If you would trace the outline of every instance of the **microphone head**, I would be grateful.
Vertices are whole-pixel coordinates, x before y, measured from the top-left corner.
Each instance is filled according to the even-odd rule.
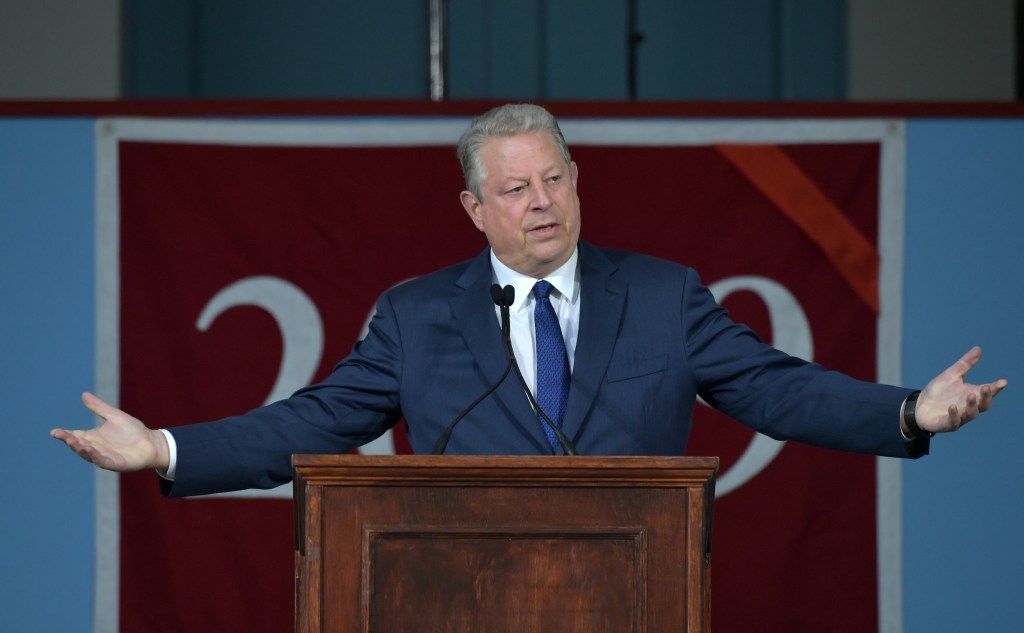
[[[493,301],[497,306],[506,308],[511,306],[514,301],[515,295],[515,290],[512,285],[508,285],[503,288],[497,284],[493,284],[490,288],[491,296]]]

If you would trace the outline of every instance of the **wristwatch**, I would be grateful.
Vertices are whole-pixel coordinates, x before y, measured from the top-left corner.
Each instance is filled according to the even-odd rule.
[[[916,419],[916,410],[917,402],[921,392],[917,390],[908,396],[904,403],[903,412],[903,420],[907,428],[915,438],[925,436],[930,438],[934,437],[935,433],[922,430],[919,426]]]

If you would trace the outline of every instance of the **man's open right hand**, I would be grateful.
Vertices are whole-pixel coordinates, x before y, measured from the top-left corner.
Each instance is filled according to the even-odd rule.
[[[82,400],[87,408],[104,420],[103,424],[95,428],[84,430],[53,429],[49,435],[63,442],[79,456],[101,468],[114,471],[125,472],[154,468],[164,471],[168,468],[169,455],[166,437],[159,431],[148,428],[139,420],[116,408],[109,405],[93,394],[87,392],[82,394]]]

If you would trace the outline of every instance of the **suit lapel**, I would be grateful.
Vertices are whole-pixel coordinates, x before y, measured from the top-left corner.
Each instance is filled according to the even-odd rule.
[[[569,438],[575,439],[597,398],[617,338],[627,293],[627,283],[614,274],[618,268],[598,249],[580,241],[581,291],[580,319],[569,398],[562,429]]]

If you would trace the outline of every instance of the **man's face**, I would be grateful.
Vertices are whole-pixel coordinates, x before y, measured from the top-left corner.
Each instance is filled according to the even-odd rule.
[[[479,156],[483,171],[481,188],[482,200],[467,190],[461,193],[462,204],[478,229],[484,232],[492,249],[500,261],[519,273],[540,278],[555,270],[569,259],[578,241],[580,229],[580,209],[576,186],[577,170],[575,163],[566,164],[553,138],[545,132],[533,132],[510,137],[491,138],[481,146]]]

